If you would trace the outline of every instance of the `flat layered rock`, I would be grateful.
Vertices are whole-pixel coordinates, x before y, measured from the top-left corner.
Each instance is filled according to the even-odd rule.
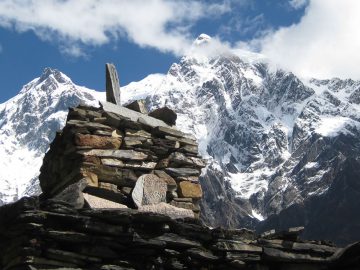
[[[213,248],[217,250],[228,251],[246,252],[253,253],[262,253],[263,249],[262,247],[248,244],[240,241],[233,240],[229,240],[221,239],[223,240],[219,240],[214,244]]]
[[[186,181],[182,181],[184,182],[180,182],[179,187],[179,192],[182,197],[190,198],[199,199],[202,197],[202,189],[200,185],[200,184],[193,183]]]
[[[124,169],[115,167],[103,166],[95,166],[90,169],[98,176],[99,181],[110,183],[121,186],[126,186],[131,187],[135,186],[136,181],[137,177],[133,171],[128,169]]]
[[[125,135],[128,137],[141,137],[149,139],[153,136],[150,135],[152,134],[143,130],[134,130],[128,129],[125,131]]]
[[[85,193],[84,192],[84,197],[87,202],[91,208],[98,208],[103,209],[101,208],[118,209],[127,208],[127,206],[122,204],[118,203],[95,196]]]
[[[134,188],[132,192],[132,198],[134,202],[138,208],[145,205],[150,205],[157,204],[161,202],[166,202],[166,198],[167,186],[166,182],[162,180],[154,174],[146,174],[139,177]]]
[[[321,262],[325,263],[329,261],[325,258],[318,256],[313,256],[309,254],[299,253],[284,251],[277,249],[264,247],[263,250],[264,258],[267,260],[286,262],[303,263],[314,263]]]
[[[114,104],[107,102],[100,102],[101,105],[104,110],[108,112],[114,113],[123,117],[125,117],[132,121],[136,123],[137,122],[148,126],[152,128],[159,127],[157,126],[165,127],[169,127],[166,123],[160,120],[143,114],[124,107],[118,106]]]
[[[121,145],[122,140],[119,138],[111,137],[101,136],[86,134],[81,134],[77,133],[79,134],[75,134],[74,141],[77,146],[89,146],[93,148],[104,149],[119,149]]]
[[[112,131],[112,128],[106,125],[98,123],[91,122],[78,120],[70,120],[65,124],[68,126],[72,126],[80,128],[86,128],[93,131],[98,130]]]
[[[178,130],[174,128],[172,128],[168,126],[159,126],[154,128],[153,133],[154,135],[167,136],[165,135],[176,137],[185,137],[190,135],[185,134],[185,133]]]
[[[200,170],[192,168],[165,168],[165,171],[171,175],[171,176],[176,177],[180,177],[195,176],[199,176],[200,174]]]
[[[194,157],[187,157],[184,153],[178,152],[173,152],[169,157],[169,166],[172,167],[182,167],[182,166],[186,167],[186,166],[202,168],[206,166],[205,162],[200,158]]]
[[[165,135],[165,139],[175,141],[179,141],[183,146],[183,144],[186,145],[186,144],[189,145],[196,146],[198,145],[196,140],[190,138],[184,137],[176,137],[168,135]]]
[[[165,215],[173,219],[175,219],[194,218],[194,212],[190,210],[181,208],[175,207],[164,202],[161,203],[153,205],[146,205],[139,207],[138,211],[143,212],[148,212],[160,214]]]
[[[95,156],[103,158],[113,158],[127,160],[144,160],[148,158],[148,155],[144,153],[132,150],[122,150],[124,149],[116,150],[107,150],[97,149],[93,149],[91,150],[81,150],[76,152],[80,154],[86,156]]]

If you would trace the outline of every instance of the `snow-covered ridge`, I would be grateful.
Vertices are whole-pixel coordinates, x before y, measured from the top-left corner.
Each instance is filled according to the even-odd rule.
[[[73,106],[82,101],[94,106],[98,106],[98,98],[103,99],[104,94],[83,87],[77,86],[65,75],[57,70],[46,68],[41,76],[33,80],[24,86],[18,95],[4,103],[0,105],[0,155],[3,157],[0,162],[0,167],[5,169],[0,170],[0,201],[8,202],[24,195],[30,181],[37,178],[42,161],[43,156],[54,136],[56,131],[63,127],[67,114],[68,107]]]

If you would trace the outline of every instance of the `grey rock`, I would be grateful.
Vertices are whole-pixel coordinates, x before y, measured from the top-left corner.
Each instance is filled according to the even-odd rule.
[[[159,119],[163,121],[167,124],[171,126],[175,125],[176,123],[177,115],[174,111],[169,108],[165,106],[166,107],[159,108],[152,111],[148,114],[150,116]]]
[[[108,63],[106,65],[106,98],[107,102],[110,102],[117,105],[121,105],[120,92],[120,87],[118,75],[114,64]]]
[[[145,105],[145,100],[136,100],[124,106],[125,107],[132,110],[139,112],[143,114],[147,114],[148,112]]]
[[[140,208],[141,206],[148,205],[158,204],[166,201],[167,184],[157,176],[153,174],[145,174],[140,176],[136,183],[136,184],[132,192],[132,198],[137,207]]]

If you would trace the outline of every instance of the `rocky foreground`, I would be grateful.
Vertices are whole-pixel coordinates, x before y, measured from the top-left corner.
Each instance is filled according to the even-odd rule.
[[[346,248],[337,248],[330,243],[319,241],[305,241],[299,240],[300,227],[277,233],[271,232],[258,236],[251,231],[244,229],[237,230],[211,229],[202,225],[195,219],[174,220],[167,216],[153,213],[145,213],[132,209],[75,209],[67,203],[53,200],[40,200],[36,197],[30,197],[0,208],[0,268],[4,270],[27,269],[35,270],[54,269],[62,270],[99,269],[107,270],[154,269],[270,269],[360,269],[360,244],[356,243]]]

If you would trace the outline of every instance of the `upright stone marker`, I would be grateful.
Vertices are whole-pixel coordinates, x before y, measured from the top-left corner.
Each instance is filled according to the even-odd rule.
[[[114,64],[108,63],[106,65],[106,101],[120,106],[121,105],[120,101],[120,87],[118,75],[115,67]]]

